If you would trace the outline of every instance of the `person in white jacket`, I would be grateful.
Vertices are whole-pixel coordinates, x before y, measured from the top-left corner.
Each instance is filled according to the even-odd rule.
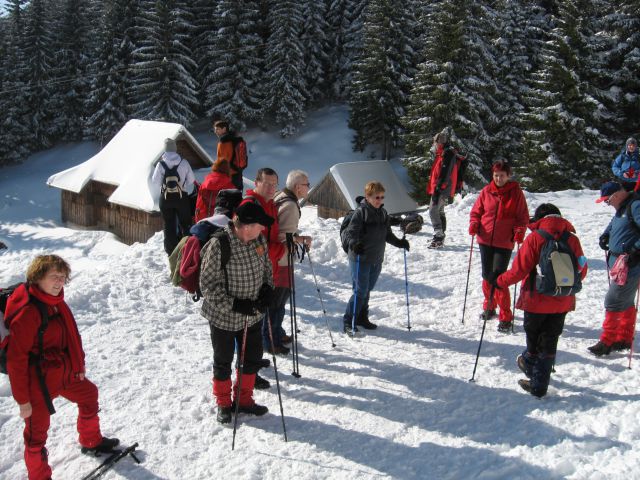
[[[176,141],[168,137],[165,141],[165,152],[160,160],[156,165],[152,178],[152,183],[160,194],[159,206],[164,222],[164,246],[167,256],[171,254],[183,236],[187,235],[192,224],[191,206],[189,196],[194,189],[195,177],[190,164],[177,153]]]

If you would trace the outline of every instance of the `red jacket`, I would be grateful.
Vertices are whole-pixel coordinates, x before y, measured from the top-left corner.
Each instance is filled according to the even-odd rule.
[[[480,193],[470,213],[470,223],[478,224],[477,239],[479,244],[512,250],[514,246],[514,230],[518,228],[524,230],[529,220],[528,206],[518,183],[514,181],[507,182],[502,188],[498,188],[492,180]]]
[[[505,288],[522,280],[519,297],[515,308],[534,313],[565,313],[575,309],[575,296],[550,296],[539,294],[533,285],[532,289],[530,277],[538,264],[541,249],[545,242],[544,238],[534,231],[541,228],[557,238],[566,230],[574,234],[569,237],[568,243],[581,264],[581,278],[585,278],[588,268],[580,242],[571,223],[557,215],[549,215],[528,226],[534,232],[527,236],[514,260],[510,269],[498,277],[497,283],[500,288]]]
[[[42,367],[48,389],[53,399],[56,393],[70,384],[80,381],[77,375],[85,372],[84,353],[81,340],[75,320],[68,306],[64,301],[64,291],[54,297],[43,292],[32,284],[29,288],[29,293],[47,305],[49,316],[48,326],[43,335],[43,347],[45,358]],[[29,354],[39,354],[38,331],[41,324],[41,316],[37,307],[32,303],[28,303],[28,293],[24,284],[15,290],[8,300],[5,314],[7,318],[12,317],[9,325],[10,337],[7,353],[7,368],[13,396],[18,405],[30,402],[30,385],[38,382],[35,372],[35,366],[29,363]]]
[[[246,193],[246,196],[254,198],[257,200],[265,211],[265,213],[274,219],[274,223],[269,227],[264,227],[262,232],[267,240],[268,248],[268,253],[272,263],[273,269],[273,274],[274,282],[276,286],[282,286],[275,282],[275,280],[279,278],[279,269],[278,262],[286,252],[286,248],[284,244],[278,240],[279,231],[278,218],[278,209],[273,200],[266,201],[262,196],[258,194],[253,190],[249,189]]]
[[[436,191],[446,193],[451,199],[455,196],[459,170],[461,162],[456,153],[456,149],[449,145],[444,146],[439,143],[436,148],[436,152],[434,161],[427,186],[427,195],[433,195]]]
[[[234,189],[236,188],[232,182],[230,176],[219,172],[213,172],[208,174],[199,189],[196,202],[195,222],[197,222],[212,215],[213,215],[217,195],[220,190],[227,189]]]

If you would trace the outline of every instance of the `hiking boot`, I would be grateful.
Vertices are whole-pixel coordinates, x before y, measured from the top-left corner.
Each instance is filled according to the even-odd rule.
[[[489,320],[495,318],[497,315],[496,309],[490,309],[489,311],[485,310],[479,315],[479,319],[482,320]]]
[[[540,398],[546,395],[546,392],[539,392],[534,390],[529,379],[519,379],[518,382],[519,386],[524,390],[532,395],[537,397]]]
[[[244,413],[259,416],[265,415],[268,411],[268,407],[254,403],[253,404],[244,406],[240,405],[238,409],[238,413]],[[235,405],[232,405],[232,408],[235,412]]]
[[[272,348],[268,348],[267,351],[269,354],[284,355],[288,355],[290,351],[289,347],[275,345],[277,346]]]
[[[292,337],[285,334],[285,335],[282,336],[281,341],[284,344],[288,344],[292,342]]]
[[[218,423],[222,424],[226,424],[231,422],[232,418],[232,407],[224,407],[218,406],[217,416],[216,418]]]
[[[444,237],[436,236],[434,236],[431,242],[428,246],[428,248],[442,248],[444,245]]]
[[[81,447],[81,453],[86,454],[93,454],[97,456],[102,453],[112,453],[114,450],[120,443],[119,439],[115,438],[111,438],[103,437],[100,443],[94,447],[91,448],[87,447]]]
[[[588,349],[591,353],[597,357],[610,354],[612,350],[612,346],[609,346],[600,341],[599,341],[594,345],[588,348]]]
[[[629,342],[619,341],[621,342],[614,342],[611,346],[611,350],[614,351],[622,351],[631,349],[631,343]]]
[[[260,369],[264,368],[268,368],[270,365],[270,359],[266,358],[262,358],[264,359],[260,359],[258,363]]]
[[[531,377],[532,373],[530,369],[528,367],[524,358],[522,354],[517,356],[517,364],[520,370],[529,378]]]
[[[264,390],[270,388],[270,382],[264,378],[256,374],[254,388],[258,390]]]
[[[343,327],[343,332],[351,336],[352,336],[354,332],[356,333],[360,332],[359,331],[356,325],[355,329],[352,329],[352,325],[350,321],[348,322],[344,322]]]
[[[364,329],[373,330],[377,328],[377,325],[371,322],[370,322],[368,318],[364,318],[364,319],[358,321],[356,325],[363,327]],[[357,332],[357,327],[356,330]]]
[[[512,321],[498,321],[497,331],[501,333],[508,333],[512,330],[513,323]]]

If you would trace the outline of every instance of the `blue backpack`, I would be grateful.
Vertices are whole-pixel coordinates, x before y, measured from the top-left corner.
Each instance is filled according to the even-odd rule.
[[[535,231],[546,240],[539,254],[538,273],[534,269],[535,277],[535,288],[538,293],[550,296],[569,296],[574,295],[582,289],[582,282],[577,258],[568,243],[571,233],[565,230],[557,240],[550,234],[543,230],[539,229]]]

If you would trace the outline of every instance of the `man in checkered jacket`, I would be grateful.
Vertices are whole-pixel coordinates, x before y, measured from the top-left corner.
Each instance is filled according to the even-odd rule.
[[[273,295],[272,263],[267,252],[267,242],[261,234],[262,229],[271,225],[274,221],[257,202],[247,198],[236,210],[232,222],[224,229],[229,239],[230,253],[229,260],[224,270],[221,265],[221,239],[213,236],[203,249],[201,259],[200,287],[204,298],[201,313],[209,322],[214,355],[213,393],[218,407],[217,420],[221,423],[230,423],[232,414],[232,404],[237,401],[239,412],[260,415],[267,413],[267,407],[254,403],[253,392],[256,376],[263,353],[261,330],[261,321]],[[243,367],[241,385],[238,393],[238,374],[232,400],[231,366],[237,341],[239,347]],[[242,340],[246,331],[246,345]]]

